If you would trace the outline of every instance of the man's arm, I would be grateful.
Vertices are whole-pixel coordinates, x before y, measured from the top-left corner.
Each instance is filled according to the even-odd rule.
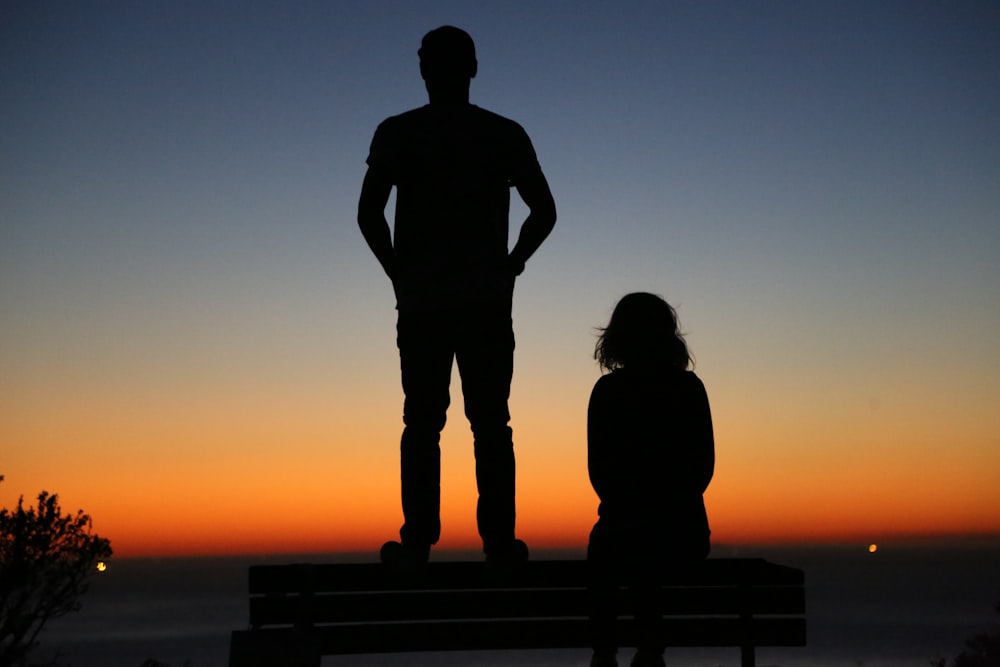
[[[366,241],[385,272],[390,279],[394,279],[395,258],[389,226],[385,216],[385,210],[393,184],[376,169],[369,168],[364,179],[358,206],[358,224]]]
[[[510,265],[514,275],[520,275],[524,268],[526,262],[540,246],[552,230],[556,221],[556,207],[547,180],[540,169],[531,172],[515,185],[518,193],[529,209],[529,213],[520,230],[518,240],[509,255]]]

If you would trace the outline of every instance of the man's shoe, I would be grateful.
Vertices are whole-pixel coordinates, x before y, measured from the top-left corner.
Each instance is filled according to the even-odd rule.
[[[493,548],[486,554],[486,563],[491,564],[507,565],[523,563],[528,561],[529,555],[528,547],[524,541],[519,539],[514,539],[510,544],[501,549]]]
[[[618,667],[615,651],[595,651],[592,656],[590,664],[590,667]]]
[[[380,559],[383,564],[394,566],[412,568],[421,567],[427,564],[429,557],[430,545],[415,545],[409,542],[403,543],[396,541],[387,541],[380,550]]]

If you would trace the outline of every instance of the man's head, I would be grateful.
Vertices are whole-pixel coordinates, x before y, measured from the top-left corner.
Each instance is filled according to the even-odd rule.
[[[470,35],[461,29],[451,26],[442,26],[427,33],[422,40],[418,55],[420,59],[420,69],[422,77],[428,85],[428,89],[440,87],[451,89],[464,87],[467,91],[469,81],[477,74],[477,63],[474,43]]]

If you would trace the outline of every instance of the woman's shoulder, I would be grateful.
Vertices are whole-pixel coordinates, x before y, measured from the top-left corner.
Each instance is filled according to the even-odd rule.
[[[606,390],[610,387],[613,386],[621,381],[620,369],[617,369],[603,374],[595,381],[593,389],[594,393]]]
[[[604,390],[622,386],[659,385],[671,385],[679,387],[704,388],[703,382],[694,371],[666,366],[644,366],[642,367],[624,367],[613,370],[601,376],[595,383],[595,390]]]
[[[653,377],[669,381],[702,383],[696,372],[692,370],[680,368],[671,364],[663,363],[661,364],[648,364],[640,366],[633,366],[618,368],[604,377],[616,376],[622,379],[633,378],[648,378]]]
[[[683,370],[678,373],[678,382],[682,384],[688,391],[698,394],[705,394],[706,390],[703,382],[699,376],[692,370]]]
[[[692,370],[682,370],[681,375],[686,379],[684,380],[693,384],[703,385],[701,378]]]
[[[607,398],[628,391],[628,388],[635,384],[632,374],[621,368],[617,368],[601,375],[596,381],[592,389],[591,396],[593,401],[595,399]]]
[[[684,369],[668,364],[646,364],[621,367],[616,368],[604,374],[597,380],[597,384],[604,383],[626,382],[638,379],[655,378],[680,382],[689,382],[701,384],[701,380],[694,370]]]

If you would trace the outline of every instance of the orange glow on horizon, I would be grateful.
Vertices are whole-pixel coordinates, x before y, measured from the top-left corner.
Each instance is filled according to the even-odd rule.
[[[250,489],[217,489],[201,497],[175,498],[171,504],[137,509],[119,505],[109,498],[86,508],[95,518],[95,531],[111,540],[117,557],[141,556],[363,552],[375,554],[385,540],[396,539],[402,519],[395,474],[358,475],[358,486],[324,486],[305,479],[253,495]],[[1000,523],[990,509],[942,506],[943,497],[929,497],[919,506],[904,494],[875,500],[869,495],[847,491],[832,495],[823,487],[776,490],[775,479],[716,486],[706,495],[714,544],[870,543],[869,535],[878,535],[882,541],[900,537],[1000,533]],[[596,516],[597,500],[587,482],[567,479],[558,484],[550,482],[541,488],[525,483],[519,493],[518,534],[535,549],[584,549]],[[474,479],[460,476],[446,479],[442,502],[442,535],[437,550],[480,548],[476,527]]]
[[[61,422],[8,420],[8,438],[26,446],[5,450],[0,506],[14,507],[20,494],[30,503],[42,488],[58,494],[65,512],[81,508],[94,518],[94,532],[111,540],[116,557],[185,555],[359,552],[375,554],[385,540],[397,539],[400,524],[398,395],[392,393],[374,409],[365,395],[318,406],[252,404],[253,409],[203,409],[195,413],[167,411],[145,421],[127,411],[120,420],[102,420],[59,406]],[[935,444],[936,433],[891,438],[881,430],[852,438],[840,431],[808,435],[808,424],[785,426],[785,431],[728,405],[725,393],[717,391],[717,468],[706,498],[714,544],[754,544],[852,542],[863,545],[904,536],[1000,533],[1000,489],[992,473],[1000,462],[994,440],[969,432],[962,458]],[[568,396],[538,397],[537,404],[519,405],[515,435],[517,456],[518,534],[534,549],[584,549],[598,506],[587,475],[585,433],[586,387]],[[457,402],[442,438],[442,537],[437,549],[479,549],[475,521],[476,490],[471,435]],[[31,456],[59,442],[76,442],[58,457]],[[843,441],[850,441],[853,454],[845,457]],[[78,432],[88,433],[86,443],[75,436]]]

